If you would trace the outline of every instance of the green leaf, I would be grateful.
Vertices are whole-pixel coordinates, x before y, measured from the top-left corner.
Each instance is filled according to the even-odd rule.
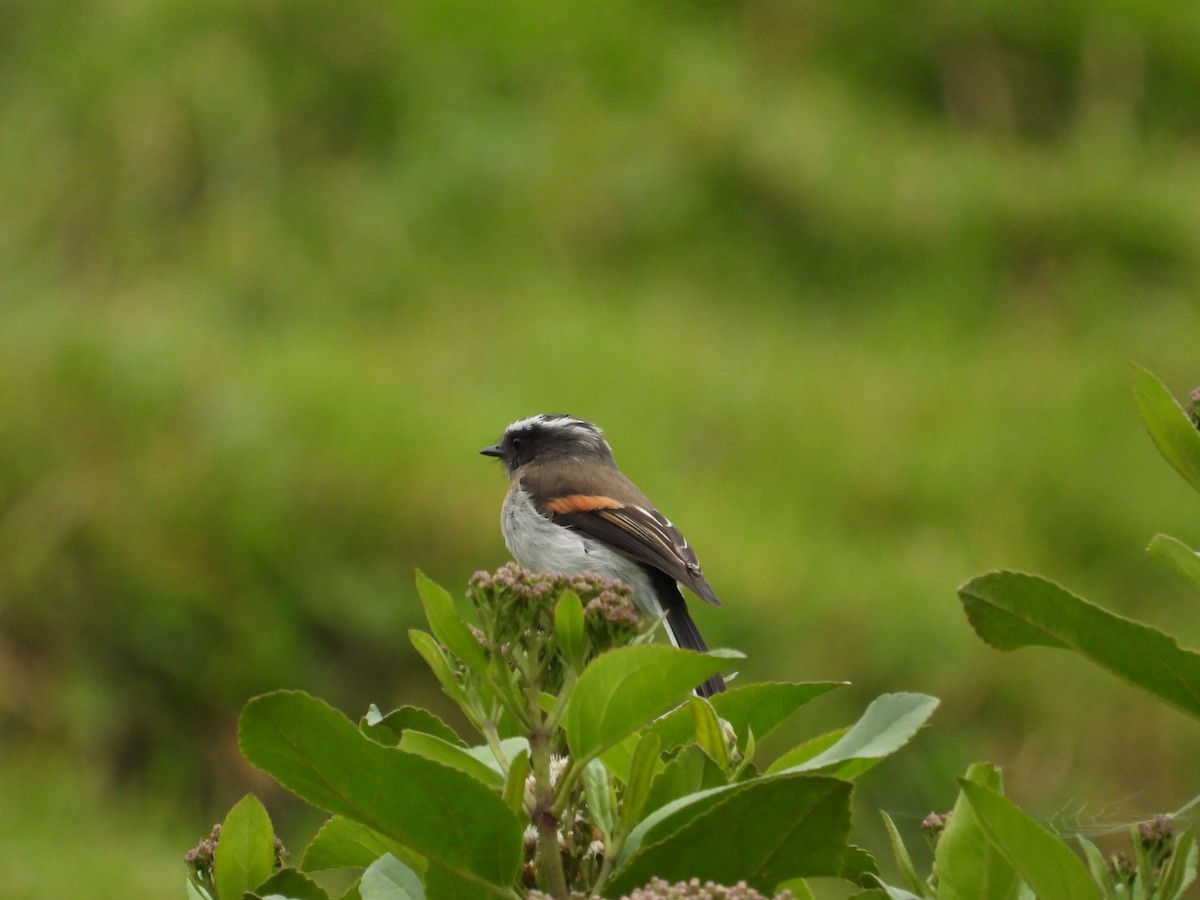
[[[620,782],[627,783],[630,776],[630,768],[632,764],[634,752],[640,740],[640,735],[635,732],[624,739],[606,748],[599,757],[611,774]]]
[[[882,897],[886,900],[920,900],[919,896],[911,893],[905,889],[887,884],[876,877],[875,882],[878,886],[877,890],[869,891],[855,895],[847,900],[864,900],[870,898]]]
[[[1175,639],[1145,625],[1120,617],[1077,597],[1057,585],[1037,576],[1011,572],[995,572],[972,579],[957,591],[972,625],[981,638],[998,649],[1009,650],[1032,645],[1071,649],[1114,674],[1147,691],[1192,716],[1200,717],[1200,654],[1180,648]]]
[[[287,898],[287,900],[330,900],[327,892],[317,884],[302,873],[293,868],[283,868],[262,883],[251,896],[273,900],[273,898]]]
[[[246,795],[230,811],[223,822],[215,853],[214,865],[215,883],[219,898],[241,898],[244,893],[254,889],[273,874],[275,860],[274,833],[268,814],[258,799],[252,795]]]
[[[789,717],[810,701],[837,687],[843,686],[845,682],[815,682],[811,683],[762,683],[736,687],[711,697],[709,701],[719,717],[730,723],[740,741],[745,741],[747,728],[752,728],[756,737],[760,741]],[[656,721],[653,726],[662,739],[662,750],[668,751],[692,739],[694,722],[687,709],[682,707]]]
[[[598,759],[592,759],[585,767],[583,775],[584,793],[592,824],[600,830],[606,845],[611,843],[617,821],[616,801],[608,772]]]
[[[524,813],[525,789],[527,778],[531,770],[530,752],[527,746],[519,752],[511,760],[503,791],[503,799],[512,811],[519,816]]]
[[[998,900],[1016,898],[1019,887],[1017,872],[991,842],[977,821],[965,796],[961,793],[935,849],[935,865],[938,876],[938,900],[975,900],[982,897]],[[1002,780],[999,770],[989,764],[974,764],[967,770],[966,781],[984,786],[998,794],[1002,793]]]
[[[893,856],[897,866],[911,891],[915,894],[922,897],[927,896],[926,886],[919,877],[906,846],[894,822],[888,813],[881,810],[880,814],[884,822]]]
[[[690,696],[686,705],[690,709],[694,724],[694,730],[697,745],[716,763],[723,773],[728,774],[730,767],[729,754],[724,732],[713,708],[703,697]]]
[[[487,660],[483,647],[463,621],[449,593],[418,570],[416,574],[417,590],[423,604],[426,616],[435,637],[455,656],[475,672],[482,673],[487,670]]]
[[[724,776],[717,767],[697,745],[690,744],[679,751],[653,780],[645,808],[649,811],[657,810],[684,797],[706,789],[722,786],[726,783]]]
[[[455,677],[445,652],[432,635],[417,629],[410,629],[408,633],[411,643],[430,668],[447,694],[461,706],[466,702],[462,690]]]
[[[850,730],[851,726],[845,726],[838,729],[816,736],[805,741],[778,757],[769,767],[767,771],[782,771],[809,761],[823,753],[843,739]]]
[[[362,731],[374,739],[389,746],[395,746],[404,731],[413,731],[434,736],[460,747],[466,747],[465,743],[452,728],[431,712],[422,708],[411,706],[403,706],[383,716],[373,703],[365,717],[360,721],[359,726]]]
[[[634,752],[624,793],[621,801],[620,820],[623,829],[626,833],[639,820],[650,794],[651,787],[659,762],[661,740],[655,731],[647,730],[642,735]]]
[[[335,815],[326,822],[312,839],[304,853],[301,866],[305,871],[317,871],[343,867],[366,868],[385,853],[391,853],[404,860],[406,864],[420,872],[425,866],[422,858],[393,840],[354,820]]]
[[[574,591],[566,590],[560,596],[556,604],[554,614],[555,626],[555,637],[563,657],[569,666],[577,670],[582,670],[586,654],[586,638],[583,607],[579,597]]]
[[[359,890],[362,900],[425,900],[425,888],[419,876],[395,857],[389,854],[385,854],[372,864],[362,875]]]
[[[733,727],[740,740],[745,740],[747,729],[752,729],[756,737],[760,741],[806,704],[836,688],[844,686],[849,682],[775,683],[768,682],[736,687],[709,699],[718,715]]]
[[[468,775],[497,792],[501,791],[503,784],[503,777],[497,768],[492,768],[464,749],[433,736],[414,731],[408,731],[403,735],[398,746],[400,750],[417,755],[455,769]]]
[[[349,720],[323,702],[299,692],[282,691],[257,697],[246,705],[239,723],[239,741],[243,754],[253,764],[274,776],[282,785],[319,808],[351,818],[417,852],[469,884],[497,893],[508,893],[521,863],[521,823],[500,797],[471,776],[411,753],[378,744],[363,735]]]
[[[503,778],[504,772],[493,748],[489,745],[485,744],[467,748],[464,752],[491,769],[498,776]],[[502,739],[499,743],[499,749],[505,759],[510,761],[522,752],[529,750],[529,743],[526,737],[516,736]]]
[[[730,776],[730,780],[742,780],[743,773],[750,768],[754,760],[756,752],[756,739],[752,727],[747,727],[747,731],[745,741],[745,745],[742,749],[742,758],[733,771]],[[753,773],[756,774],[757,770]]]
[[[876,883],[879,875],[878,864],[872,855],[863,848],[850,844],[842,858],[838,877],[842,879],[863,887],[869,887]]]
[[[789,879],[839,874],[850,823],[849,805],[852,786],[847,782],[823,776],[788,774],[722,787],[693,803],[678,808],[643,830],[642,825],[628,838],[635,848],[616,872],[607,892],[616,896],[628,892],[657,875],[671,882],[696,878],[732,885],[741,879],[760,891],[770,893],[776,884]]]
[[[1086,862],[1093,881],[1100,889],[1106,900],[1116,900],[1125,893],[1118,894],[1114,887],[1112,875],[1108,868],[1108,864],[1100,850],[1090,841],[1081,834],[1075,837],[1083,849]]]
[[[964,778],[959,780],[962,793],[987,839],[1005,858],[1038,897],[1056,900],[1099,900],[1098,890],[1083,863],[1067,846],[996,791],[982,784]]]
[[[1181,574],[1195,584],[1200,586],[1200,555],[1178,539],[1164,534],[1158,534],[1151,541],[1148,547],[1148,551],[1169,563]]]
[[[426,895],[430,900],[494,900],[494,892],[475,882],[465,879],[460,873],[432,863],[426,873],[424,882]],[[514,896],[511,887],[505,896],[510,898]]]
[[[1196,878],[1198,851],[1196,840],[1196,828],[1187,830],[1177,838],[1171,855],[1163,869],[1160,879],[1160,893],[1162,900],[1171,900],[1182,895]]]
[[[1135,890],[1135,896],[1139,893],[1149,893],[1149,887],[1154,884],[1154,866],[1149,858],[1150,853],[1145,843],[1140,838],[1139,829],[1136,824],[1129,827],[1131,845],[1133,850],[1137,871]]]
[[[807,883],[804,879],[791,879],[778,885],[776,889],[777,894],[786,890],[790,892],[795,900],[815,900],[815,896]]]
[[[577,761],[586,760],[629,735],[684,699],[695,687],[724,667],[729,659],[742,658],[742,654],[724,649],[701,654],[660,644],[621,647],[607,652],[594,659],[580,675],[562,720],[572,757]]]
[[[906,744],[925,723],[939,704],[938,698],[916,693],[883,694],[872,702],[857,723],[839,740],[827,749],[813,757],[794,765],[788,764],[786,755],[768,768],[768,772],[784,771],[792,772],[828,770],[849,772],[848,763],[885,758]]]
[[[1131,363],[1131,379],[1136,401],[1144,423],[1153,441],[1163,456],[1196,490],[1200,492],[1200,433],[1170,392],[1155,375],[1138,365]]]

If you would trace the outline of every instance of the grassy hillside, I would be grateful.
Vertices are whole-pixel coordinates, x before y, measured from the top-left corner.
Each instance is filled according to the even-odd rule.
[[[1196,508],[1142,433],[1126,384],[1125,360],[1147,364],[1180,395],[1200,380],[1195,350],[1200,328],[1200,167],[1197,162],[1200,19],[1167,4],[841,4],[380,4],[7,3],[0,43],[0,272],[0,766],[51,757],[43,791],[53,798],[62,764],[95,790],[63,787],[164,867],[186,848],[128,805],[147,797],[176,831],[201,836],[222,806],[254,782],[233,748],[233,719],[247,697],[274,686],[309,688],[354,713],[369,703],[440,702],[404,634],[419,618],[411,577],[416,565],[452,588],[507,559],[496,522],[504,478],[478,451],[510,420],[538,411],[570,411],[601,423],[625,468],[690,536],[726,608],[698,613],[713,642],[745,649],[744,679],[847,679],[854,685],[811,711],[791,737],[843,722],[881,690],[925,690],[945,700],[932,729],[863,789],[908,827],[952,798],[952,776],[981,757],[1006,765],[1010,791],[1025,808],[1120,821],[1187,801],[1200,740],[1186,722],[1073,660],[1045,652],[1002,657],[973,638],[953,594],[958,583],[994,566],[1038,570],[1097,601],[1200,642],[1192,595],[1141,548],[1159,530],[1198,542]],[[21,880],[21,897],[110,896],[111,890],[49,866],[45,882]],[[35,834],[57,842],[81,811],[62,802]],[[300,844],[305,823],[278,805],[286,836]],[[0,839],[0,871],[17,851]]]

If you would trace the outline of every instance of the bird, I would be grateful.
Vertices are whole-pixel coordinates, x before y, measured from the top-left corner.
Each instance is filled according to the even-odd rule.
[[[543,413],[520,419],[507,426],[498,442],[481,450],[480,454],[502,460],[510,482],[501,510],[501,528],[507,548],[519,565],[526,569],[571,574],[589,573],[618,580],[631,587],[634,601],[644,616],[661,619],[674,646],[704,653],[708,648],[691,616],[680,588],[681,583],[711,605],[722,606],[685,537],[617,467],[612,448],[597,425],[572,415]],[[721,674],[715,674],[696,689],[698,696],[709,697],[727,689]]]

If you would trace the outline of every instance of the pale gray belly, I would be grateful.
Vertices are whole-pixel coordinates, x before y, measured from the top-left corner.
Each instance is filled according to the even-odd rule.
[[[638,564],[622,555],[575,531],[555,524],[538,513],[527,493],[519,490],[508,493],[502,508],[501,525],[506,545],[519,565],[533,571],[550,571],[568,574],[590,573],[624,582],[633,589],[635,602],[649,615],[658,616],[661,612],[650,579]]]

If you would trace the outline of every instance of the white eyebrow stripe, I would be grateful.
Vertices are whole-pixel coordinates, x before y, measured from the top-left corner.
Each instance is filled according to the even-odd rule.
[[[570,430],[576,430],[598,435],[602,434],[601,429],[588,421],[571,416],[554,416],[546,414],[537,414],[512,422],[504,431],[511,432],[525,430],[537,426]]]

